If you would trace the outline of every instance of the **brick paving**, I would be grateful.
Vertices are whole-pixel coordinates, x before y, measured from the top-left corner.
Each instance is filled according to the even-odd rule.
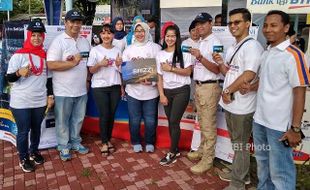
[[[114,144],[118,151],[107,157],[103,157],[100,152],[100,141],[99,136],[91,135],[83,135],[84,140],[83,144],[90,148],[90,153],[83,155],[73,153],[73,157],[71,161],[64,162],[60,160],[57,149],[47,149],[40,152],[47,161],[42,165],[37,166],[36,171],[31,173],[25,173],[20,169],[18,157],[15,147],[8,142],[0,140],[0,189],[7,190],[12,189],[21,190],[25,189],[29,190],[52,189],[68,190],[71,189],[77,190],[82,189],[106,190],[123,189],[131,190],[142,189],[168,189],[172,190],[179,189],[187,190],[196,189],[220,190],[229,184],[221,181],[214,172],[214,169],[205,174],[200,176],[191,174],[189,169],[194,163],[190,161],[185,157],[187,151],[182,151],[182,156],[171,166],[160,166],[159,161],[164,155],[167,149],[156,149],[155,153],[134,153],[129,143],[121,140],[113,139]]]

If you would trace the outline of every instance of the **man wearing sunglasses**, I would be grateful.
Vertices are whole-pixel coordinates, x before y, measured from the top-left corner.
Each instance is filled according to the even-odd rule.
[[[219,173],[220,178],[225,181],[230,181],[230,185],[224,189],[227,190],[234,190],[245,189],[245,184],[250,183],[249,171],[250,163],[250,150],[249,139],[251,134],[252,128],[253,115],[255,110],[256,95],[256,91],[252,90],[244,90],[243,87],[248,86],[255,82],[256,74],[260,65],[260,57],[263,51],[263,47],[255,40],[249,36],[249,30],[251,23],[251,14],[246,8],[238,8],[229,12],[229,30],[236,40],[236,43],[234,44],[228,49],[225,62],[219,53],[213,53],[213,58],[219,65],[221,73],[226,76],[225,77],[222,96],[220,102],[220,104],[225,111],[225,117],[232,144],[234,155],[231,173]]]

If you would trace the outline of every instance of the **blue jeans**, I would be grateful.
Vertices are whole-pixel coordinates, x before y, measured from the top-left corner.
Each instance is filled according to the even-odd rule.
[[[143,117],[145,128],[145,143],[148,144],[154,145],[155,141],[158,115],[158,105],[159,99],[158,97],[150,100],[138,100],[134,98],[127,95],[128,110],[129,116],[129,123],[130,129],[131,143],[134,145],[141,144],[140,127],[141,120]]]
[[[66,149],[70,149],[80,144],[82,140],[80,136],[80,132],[85,115],[86,112],[87,94],[79,97],[69,97],[55,96],[55,107],[54,109],[55,113],[56,135],[58,146],[58,150]]]
[[[41,124],[43,120],[46,107],[41,107],[39,108],[17,109],[11,108],[13,114],[16,122],[18,131],[17,132],[17,149],[19,153],[19,157],[21,161],[25,158],[29,157],[29,153],[34,153],[38,151],[39,141],[40,143],[41,128]],[[28,144],[29,142],[29,130],[30,132],[30,149]]]
[[[286,147],[279,140],[284,133],[280,131],[273,130],[254,122],[253,123],[253,131],[254,141],[255,155],[257,162],[257,173],[259,181],[257,188],[257,190],[295,190],[296,182],[296,171],[295,166],[293,160],[293,151],[291,147]]]

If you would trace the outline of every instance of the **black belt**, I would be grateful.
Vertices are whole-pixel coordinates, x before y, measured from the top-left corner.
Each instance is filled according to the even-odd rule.
[[[224,80],[212,80],[200,81],[196,80],[196,82],[195,80],[196,84],[200,85],[203,84],[217,83],[220,83]]]

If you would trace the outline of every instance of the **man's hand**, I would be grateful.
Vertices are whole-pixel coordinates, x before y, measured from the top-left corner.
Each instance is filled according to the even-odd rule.
[[[297,146],[298,146],[301,141],[301,133],[297,133],[293,131],[292,130],[291,128],[290,130],[289,130],[286,132],[284,134],[279,140],[279,141],[283,141],[287,139],[291,148],[292,146],[293,148]]]
[[[47,108],[50,109],[54,106],[54,101],[55,103],[54,98],[53,96],[48,96],[47,101]]]
[[[227,93],[222,93],[222,97],[223,103],[228,104],[230,104],[232,102],[231,98],[231,94]]]
[[[195,48],[190,48],[190,52],[192,56],[193,55],[195,57],[197,57],[195,58],[199,60],[202,56],[200,50]]]
[[[244,81],[244,82],[239,88],[239,90],[240,94],[244,95],[248,93],[249,91],[250,93],[251,88],[251,84],[248,82]]]
[[[213,53],[212,55],[213,59],[216,63],[220,65],[220,64],[224,64],[224,60],[222,56],[218,53]]]

